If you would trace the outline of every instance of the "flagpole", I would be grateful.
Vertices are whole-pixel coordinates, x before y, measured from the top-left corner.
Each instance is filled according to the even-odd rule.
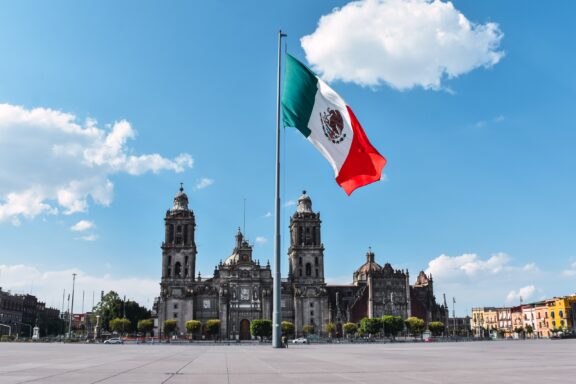
[[[280,246],[281,242],[280,235],[280,88],[281,66],[281,45],[282,37],[287,36],[279,29],[278,36],[277,93],[276,140],[276,162],[275,185],[275,224],[274,247],[274,264],[273,287],[273,315],[272,344],[273,348],[281,348],[281,331],[280,327],[281,323],[281,289]]]

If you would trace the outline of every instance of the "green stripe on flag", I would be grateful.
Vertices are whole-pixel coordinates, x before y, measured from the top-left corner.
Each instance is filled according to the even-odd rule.
[[[284,85],[282,99],[283,120],[285,126],[295,127],[307,138],[312,131],[308,128],[308,124],[315,101],[315,97],[318,89],[317,84],[317,78],[314,73],[303,64],[287,53]]]

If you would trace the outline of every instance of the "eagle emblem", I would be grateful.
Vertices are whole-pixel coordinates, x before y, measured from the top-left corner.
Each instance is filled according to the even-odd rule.
[[[342,142],[347,135],[343,132],[344,127],[344,123],[343,118],[341,114],[338,110],[327,108],[326,112],[320,112],[320,118],[324,134],[329,140],[335,144]]]

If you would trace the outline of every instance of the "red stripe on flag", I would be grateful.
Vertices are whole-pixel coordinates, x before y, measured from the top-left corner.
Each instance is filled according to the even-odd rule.
[[[378,152],[371,144],[361,126],[350,107],[346,106],[351,120],[352,128],[354,135],[349,153],[336,178],[337,182],[345,191],[349,195],[356,189],[363,186],[377,181],[381,179],[382,170],[386,164],[386,159],[378,153]]]

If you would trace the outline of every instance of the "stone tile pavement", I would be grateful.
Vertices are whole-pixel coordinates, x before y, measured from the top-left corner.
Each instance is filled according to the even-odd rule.
[[[355,383],[524,383],[576,382],[576,364],[574,358],[576,340],[526,340],[445,343],[334,344],[320,345],[292,345],[287,349],[274,349],[267,345],[109,345],[0,343],[0,384],[25,383],[140,383],[256,384]]]

